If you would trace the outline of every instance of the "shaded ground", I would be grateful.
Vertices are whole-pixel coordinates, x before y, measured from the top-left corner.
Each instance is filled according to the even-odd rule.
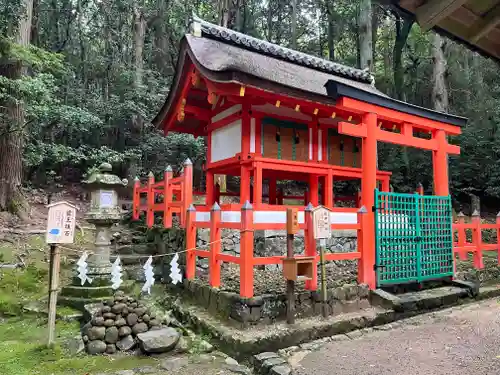
[[[450,375],[498,375],[500,371],[500,305],[498,300],[494,299],[423,315],[403,321],[396,328],[386,331],[375,330],[356,339],[330,342],[322,346],[319,350],[308,353],[298,362],[297,375],[328,375],[332,374],[343,375]]]

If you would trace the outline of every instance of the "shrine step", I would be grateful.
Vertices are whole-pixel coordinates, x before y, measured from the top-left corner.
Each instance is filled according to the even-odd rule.
[[[444,286],[416,291],[411,291],[399,294],[394,293],[383,289],[377,289],[371,292],[371,301],[372,305],[376,305],[391,309],[398,312],[404,312],[424,310],[429,310],[454,305],[467,298],[475,297],[478,292],[478,288],[475,284],[461,281],[453,281],[451,285]]]

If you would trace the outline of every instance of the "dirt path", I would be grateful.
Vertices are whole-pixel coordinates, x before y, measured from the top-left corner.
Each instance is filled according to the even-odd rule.
[[[297,375],[428,375],[496,375],[500,374],[500,302],[495,299],[461,307],[457,307],[421,316],[397,323],[395,328],[387,331],[375,330],[355,339],[327,343],[318,350],[308,353],[297,365]]]

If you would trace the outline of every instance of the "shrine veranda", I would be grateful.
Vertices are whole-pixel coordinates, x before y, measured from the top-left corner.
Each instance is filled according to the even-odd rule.
[[[266,294],[255,295],[255,274],[276,264],[275,274],[281,275],[280,266],[287,251],[262,257],[255,249],[256,234],[260,231],[271,231],[285,235],[286,209],[292,206],[298,209],[298,219],[303,246],[295,250],[295,257],[311,257],[315,271],[298,286],[297,300],[304,305],[303,314],[316,314],[319,256],[313,235],[312,210],[319,205],[329,208],[333,232],[346,231],[354,234],[356,245],[347,251],[329,251],[325,258],[328,263],[348,261],[355,270],[352,279],[331,289],[329,302],[332,314],[363,308],[368,302],[369,290],[403,284],[419,284],[435,280],[450,280],[454,277],[456,254],[463,260],[471,254],[474,267],[482,268],[483,251],[497,251],[499,244],[482,244],[481,230],[488,229],[500,230],[499,223],[486,226],[479,221],[453,223],[449,188],[448,157],[459,154],[461,149],[453,141],[467,122],[465,118],[435,111],[392,99],[376,89],[371,73],[311,56],[279,46],[194,18],[190,32],[181,41],[177,69],[168,98],[153,123],[166,132],[178,132],[206,137],[207,151],[204,172],[206,192],[195,191],[193,184],[193,165],[187,159],[180,174],[175,175],[169,166],[160,180],[150,173],[148,181],[141,183],[137,178],[134,187],[133,216],[136,220],[144,211],[148,227],[160,222],[166,229],[172,227],[173,217],[177,218],[185,235],[185,248],[177,249],[185,255],[185,293],[198,301],[209,310],[219,303],[227,307],[228,314],[237,315],[238,306],[258,299],[259,310],[245,309],[248,321],[266,320]],[[424,195],[422,187],[414,194],[402,194],[390,191],[391,172],[377,169],[377,144],[382,142],[431,151],[433,163],[433,195]],[[347,198],[334,196],[334,184],[340,181],[359,181],[361,190],[352,200],[351,207],[340,207],[339,202]],[[279,181],[298,181],[308,186],[304,195],[291,196],[279,188]],[[224,233],[229,229],[238,235],[238,253],[223,252]],[[228,192],[221,188],[221,176],[235,176],[240,179],[239,192]],[[227,291],[224,282],[229,268],[232,273],[232,281],[239,279],[238,291]],[[197,264],[198,259],[207,259],[207,272],[200,275]],[[198,240],[200,230],[210,233],[203,247]],[[473,242],[467,242],[465,234],[468,229],[473,233]],[[284,315],[282,310],[273,313],[276,318]],[[223,203],[226,196],[234,203]],[[275,300],[283,299],[278,293]]]

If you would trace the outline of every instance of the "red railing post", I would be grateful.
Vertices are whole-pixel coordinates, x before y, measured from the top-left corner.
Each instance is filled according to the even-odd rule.
[[[185,220],[187,211],[189,207],[193,201],[193,166],[191,161],[189,158],[184,161],[184,169],[183,174],[184,178],[182,195],[181,214],[181,226],[185,226]]]
[[[367,211],[366,207],[362,206],[357,212],[357,219],[359,227],[357,231],[357,251],[361,253],[361,257],[358,263],[358,283],[364,283],[369,284],[369,280],[365,280],[365,276],[363,274],[361,267],[359,267],[359,263],[361,262],[364,255],[362,250],[363,248],[363,224],[364,220],[363,218]],[[377,251],[374,248],[373,251]],[[376,278],[376,273],[375,276]]]
[[[459,227],[457,231],[458,247],[461,248],[465,247],[466,245],[466,232],[465,228],[461,227]],[[465,223],[465,216],[461,211],[457,216],[459,226],[460,225],[464,225]],[[463,260],[467,260],[467,251],[463,249],[459,250],[459,259]]]
[[[170,165],[165,168],[164,174],[164,213],[163,222],[165,228],[170,228],[172,225],[172,216],[171,209],[170,205],[173,199],[171,195],[170,182],[173,176],[172,167]]]
[[[220,261],[216,260],[221,249],[221,228],[220,230],[221,211],[220,206],[216,203],[213,204],[210,215],[210,240],[209,267],[209,273],[210,285],[213,287],[220,287],[221,271]]]
[[[500,211],[497,215],[496,219],[496,223],[497,229],[496,228],[497,240],[497,253],[498,263],[500,266]]]
[[[304,211],[304,221],[305,227],[304,232],[304,236],[305,256],[314,256],[316,257],[317,253],[316,246],[316,242],[314,238],[313,221],[312,216],[313,206],[310,202],[306,207]],[[313,291],[317,290],[318,285],[317,272],[317,262],[315,258],[313,265],[313,274],[311,280],[307,280],[305,283],[305,289]]]
[[[473,254],[473,261],[475,269],[481,269],[484,267],[482,253],[482,241],[481,220],[479,211],[474,211],[472,215],[472,222],[474,226],[472,233],[472,241],[475,247],[475,250]]]
[[[253,220],[253,208],[248,199],[243,205],[241,209],[241,223],[240,246],[240,296],[244,298],[252,298],[254,293],[254,274],[253,270],[254,266],[254,243]]]
[[[137,220],[139,219],[140,211],[140,181],[138,177],[135,177],[134,181],[133,194],[133,207],[132,216],[133,220]]]
[[[186,220],[186,278],[190,280],[195,277],[196,263],[196,231],[196,208],[191,204],[187,211]]]
[[[416,193],[423,196],[424,194],[424,189],[422,184],[420,183],[418,183],[416,192],[418,192]]]
[[[146,223],[148,227],[152,227],[154,224],[154,211],[155,197],[155,193],[153,187],[154,182],[155,184],[155,180],[153,172],[149,172],[148,176],[147,197],[147,204]]]

